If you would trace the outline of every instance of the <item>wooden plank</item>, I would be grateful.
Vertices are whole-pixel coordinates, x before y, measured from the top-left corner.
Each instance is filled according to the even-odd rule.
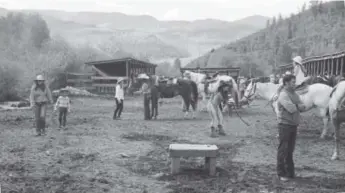
[[[103,88],[108,87],[116,87],[116,84],[101,84],[93,83],[92,86],[95,87],[105,87]]]
[[[92,83],[92,80],[90,79],[67,79],[67,83]]]
[[[213,176],[216,174],[216,158],[215,157],[211,157],[210,159],[209,157],[209,166],[208,164],[209,168],[209,173],[212,177]]]
[[[129,79],[127,77],[119,76],[108,76],[104,77],[98,76],[92,76],[91,79],[94,80],[116,80],[120,78],[125,79]]]
[[[108,74],[102,71],[93,65],[92,68],[94,70],[99,74],[104,77],[110,76]]]
[[[341,58],[340,59],[340,72],[341,74],[340,75],[344,76],[344,72],[345,74],[344,69],[344,65],[345,65],[344,61],[344,57],[343,57]]]
[[[171,144],[169,147],[169,151],[170,157],[215,157],[217,156],[218,148],[216,145],[205,145],[185,144]]]
[[[180,170],[180,157],[174,157],[172,158],[171,159],[171,173],[173,174],[177,174]]]

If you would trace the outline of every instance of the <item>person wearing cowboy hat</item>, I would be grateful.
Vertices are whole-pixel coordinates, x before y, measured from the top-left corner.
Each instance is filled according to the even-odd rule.
[[[122,111],[123,111],[124,104],[124,84],[123,86],[124,79],[120,78],[117,81],[117,83],[115,91],[115,96],[116,108],[113,115],[113,119],[120,119]]]
[[[64,127],[64,129],[66,125],[67,113],[71,112],[70,111],[70,107],[71,105],[69,96],[68,98],[69,91],[66,89],[61,89],[59,93],[60,95],[58,98],[54,108],[54,112],[55,111],[59,110],[59,128],[60,128]]]
[[[218,88],[216,93],[210,98],[207,105],[207,109],[211,117],[211,121],[210,125],[211,131],[211,137],[217,137],[217,134],[225,136],[226,134],[223,128],[223,117],[222,113],[221,108],[220,108],[223,101],[227,98],[228,90],[231,85],[223,81],[220,81],[220,84]],[[216,127],[218,128],[218,132],[216,131]]]
[[[49,103],[53,103],[52,93],[51,92],[49,88],[45,83],[45,79],[44,79],[43,75],[37,75],[35,79],[30,91],[30,107],[35,109],[34,110],[36,127],[37,136],[45,135],[46,119],[46,114],[47,106]]]
[[[296,63],[298,65],[302,65],[303,64],[303,60],[301,56],[297,56],[292,59],[293,63],[293,67],[295,68]],[[294,74],[295,75],[296,75],[295,71]]]

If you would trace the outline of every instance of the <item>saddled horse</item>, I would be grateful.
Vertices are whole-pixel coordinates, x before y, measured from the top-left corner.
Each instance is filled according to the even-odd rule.
[[[152,80],[153,84],[152,86],[156,87],[156,89],[151,89],[151,98],[157,98],[157,101],[151,101],[157,103],[158,103],[158,98],[173,98],[177,96],[181,96],[183,100],[185,108],[183,110],[185,113],[184,118],[188,117],[190,105],[193,109],[192,115],[194,119],[195,117],[195,112],[197,109],[198,96],[198,92],[196,83],[190,80],[186,80],[181,78],[161,78],[158,76],[154,75],[149,78]]]
[[[214,78],[213,76],[213,81],[210,82],[206,81],[206,76],[205,74],[188,71],[185,71],[183,75],[185,77],[190,77],[190,80],[194,81],[197,84],[198,92],[202,97],[202,102],[205,108],[207,103],[207,99],[206,95],[209,93],[213,94],[217,92],[217,90],[219,87],[221,82],[222,82],[233,85],[231,87],[232,89],[230,93],[234,99],[236,105],[238,108],[238,99],[239,91],[238,86],[234,78],[230,77],[232,76],[218,74]]]
[[[330,95],[329,107],[329,111],[330,119],[334,127],[334,140],[335,144],[333,154],[331,158],[333,160],[334,160],[338,159],[339,153],[340,132],[340,127],[341,123],[345,122],[345,81],[343,81],[339,80],[339,82],[333,89]]]
[[[296,63],[294,67],[294,74],[296,77],[296,82],[297,88],[317,83],[325,84],[329,86],[334,87],[342,78],[343,80],[343,76],[340,75],[328,77],[324,76],[309,76],[307,75],[307,71],[303,65]]]
[[[332,87],[328,86],[329,85],[318,83],[310,85],[305,88],[300,90],[296,90],[296,93],[300,96],[301,100],[306,107],[306,112],[314,108],[314,107],[318,109],[323,120],[323,126],[320,138],[324,139],[328,131],[328,112],[330,99],[330,95],[332,91]],[[253,79],[248,86],[245,92],[244,97],[240,100],[243,102],[252,101],[256,95],[261,96],[267,100],[271,101],[271,105],[273,110],[276,114],[278,113],[277,96],[280,85],[276,84],[268,83],[258,83]]]

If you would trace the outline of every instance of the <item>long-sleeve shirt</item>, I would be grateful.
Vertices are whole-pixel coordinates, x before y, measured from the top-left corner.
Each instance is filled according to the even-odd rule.
[[[30,101],[31,105],[34,105],[36,103],[48,102],[53,103],[52,95],[50,90],[48,86],[45,86],[45,90],[43,91],[42,89],[38,88],[36,88],[36,85],[34,85],[31,87],[30,96]]]
[[[294,126],[299,125],[300,121],[300,112],[298,108],[297,104],[293,103],[293,102],[290,97],[288,91],[285,89],[284,89],[280,92],[278,100],[278,107],[279,111],[277,116],[278,118],[278,122],[284,124],[292,125]],[[290,93],[293,95],[299,99],[299,96],[295,93]],[[301,103],[301,101],[298,102]]]
[[[147,83],[143,83],[143,84],[141,88],[141,92],[144,93],[149,93],[150,91],[149,87]]]
[[[71,106],[70,102],[70,98],[67,96],[59,96],[55,105],[55,108],[53,109],[57,110],[57,108],[62,107],[67,108],[69,112],[70,110],[70,106]]]
[[[116,85],[115,98],[119,100],[124,100],[124,92],[123,87],[122,89],[120,85]]]

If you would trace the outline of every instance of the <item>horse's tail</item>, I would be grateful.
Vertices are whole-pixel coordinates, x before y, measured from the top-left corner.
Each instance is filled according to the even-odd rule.
[[[192,90],[193,98],[194,103],[196,104],[198,100],[198,89],[197,84],[193,81],[191,81]]]

